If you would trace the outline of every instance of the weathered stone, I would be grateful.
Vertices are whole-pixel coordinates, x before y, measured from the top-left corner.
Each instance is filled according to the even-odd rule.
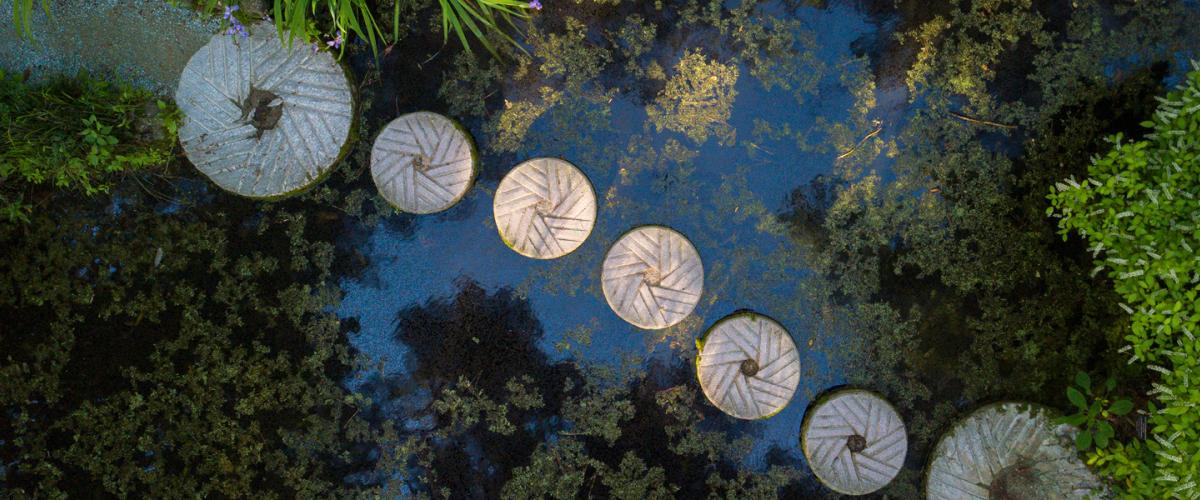
[[[498,187],[494,201],[494,216],[500,236],[507,245],[524,256],[539,259],[551,259],[566,255],[578,248],[590,234],[596,219],[597,204],[593,187],[584,174],[569,162],[553,158],[536,158],[519,164],[505,176]]]
[[[878,490],[892,481],[902,468],[907,451],[907,437],[904,425],[895,409],[879,395],[862,389],[843,389],[834,392],[817,402],[807,413],[801,430],[802,448],[812,470],[820,481],[834,491],[848,495],[865,495]]]
[[[789,333],[774,320],[752,312],[734,313],[720,320],[705,334],[697,362],[698,377],[706,397],[721,410],[735,417],[745,419],[768,418],[787,406],[799,382],[800,364],[796,347]]]
[[[1048,410],[1032,404],[1011,402],[988,405],[976,411],[953,426],[935,448],[927,476],[926,492],[929,499],[991,499],[1104,498],[1110,495],[1097,478],[1079,458],[1074,443],[1075,428],[1064,424],[1055,426]]]
[[[691,313],[702,294],[704,274],[700,256],[690,242],[680,233],[662,226],[643,226],[626,233],[610,248],[602,266],[602,288],[608,304],[622,319],[640,328],[659,329],[671,326],[681,321]]]
[[[373,178],[383,197],[401,211],[418,214],[428,214],[446,210],[463,198],[471,186],[475,175],[475,150],[470,137],[451,119],[432,112],[414,112],[396,118],[379,134],[372,149],[371,170]]]
[[[195,166],[222,188],[243,196],[263,198],[293,194],[316,183],[336,164],[349,138],[353,119],[353,98],[345,72],[327,51],[315,52],[299,45],[290,49],[280,42],[275,27],[268,24],[255,25],[248,39],[218,34],[194,55],[184,69],[175,98],[185,117],[179,135],[184,151]]]

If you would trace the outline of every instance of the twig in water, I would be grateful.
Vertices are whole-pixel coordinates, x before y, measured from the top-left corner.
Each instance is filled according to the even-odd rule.
[[[853,154],[867,141],[881,132],[882,128],[882,124],[879,124],[876,129],[871,132],[864,137],[853,147],[849,150],[839,155],[836,159],[841,160]]]
[[[952,111],[948,111],[949,114],[964,121],[975,124],[991,126],[1009,129],[1014,129],[1018,127],[1016,125],[1000,123],[992,121],[974,118]]]

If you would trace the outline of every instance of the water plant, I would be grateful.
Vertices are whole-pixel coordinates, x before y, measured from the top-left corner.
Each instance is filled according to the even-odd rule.
[[[46,199],[49,190],[80,193],[89,196],[108,191],[117,177],[121,174],[165,164],[173,157],[173,145],[180,118],[173,105],[154,99],[149,92],[118,84],[113,84],[83,75],[76,78],[57,78],[45,84],[30,85],[20,76],[0,72],[0,151],[0,221],[28,221],[36,199]]]

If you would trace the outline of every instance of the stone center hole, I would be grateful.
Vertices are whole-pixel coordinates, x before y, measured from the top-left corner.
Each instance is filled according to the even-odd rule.
[[[742,361],[740,367],[741,373],[747,377],[751,377],[757,374],[760,368],[756,360],[748,358]]]
[[[548,199],[541,199],[536,203],[534,207],[536,212],[540,215],[544,216],[549,214],[553,211],[553,206],[552,202]]]
[[[867,443],[865,437],[855,434],[848,437],[847,442],[847,448],[853,453],[861,453],[866,447]]]
[[[246,98],[240,106],[242,113],[242,120],[249,119],[249,123],[255,127],[260,138],[264,131],[274,129],[282,117],[283,104],[278,95],[268,91],[252,87]]]
[[[658,286],[662,279],[660,271],[654,267],[648,267],[643,273],[643,279],[646,284],[652,286]]]
[[[412,157],[412,164],[414,169],[418,172],[427,172],[431,168],[432,164],[431,159],[427,156],[423,154],[419,154]]]

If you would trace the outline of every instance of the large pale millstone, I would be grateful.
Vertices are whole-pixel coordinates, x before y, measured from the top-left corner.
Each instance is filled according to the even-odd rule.
[[[184,151],[195,166],[222,188],[249,197],[275,197],[295,192],[316,183],[337,161],[349,137],[353,118],[353,98],[346,75],[328,51],[314,52],[300,43],[290,49],[281,44],[275,28],[267,23],[255,26],[247,39],[219,34],[193,55],[183,70],[175,100],[185,117],[179,135]]]
[[[451,119],[432,112],[414,112],[396,118],[379,134],[374,144],[371,157],[371,171],[375,182],[383,197],[401,211],[418,214],[434,213],[448,209],[460,200],[469,190],[475,174],[475,153],[470,137]]]
[[[927,475],[927,499],[984,499],[1101,498],[1107,496],[1107,492],[1094,474],[1079,460],[1074,443],[1075,428],[1068,425],[1055,425],[1047,409],[1029,404],[1012,402],[988,405],[976,411],[956,424],[936,446]]]
[[[588,179],[580,170],[564,160],[552,158],[536,158],[522,163],[509,172],[500,183],[494,201],[494,215],[498,230],[503,240],[518,253],[531,258],[548,259],[564,256],[579,247],[589,235],[594,225],[597,208],[595,193]]]
[[[787,406],[799,382],[800,365],[796,346],[787,331],[776,322],[762,315],[747,312],[733,314],[717,322],[705,336],[697,361],[698,376],[704,393],[711,402],[723,411],[737,418],[754,419],[770,417]]]
[[[602,266],[602,288],[608,304],[622,319],[640,328],[659,329],[671,326],[681,321],[690,314],[698,302],[703,290],[703,266],[699,255],[690,242],[678,232],[662,226],[643,226],[626,233],[610,248]]]
[[[843,389],[833,393],[816,404],[807,414],[801,431],[803,451],[815,475],[832,490],[846,495],[863,495],[874,492],[890,483],[902,468],[907,450],[907,438],[904,425],[895,409],[883,398],[871,392],[857,389]]]

